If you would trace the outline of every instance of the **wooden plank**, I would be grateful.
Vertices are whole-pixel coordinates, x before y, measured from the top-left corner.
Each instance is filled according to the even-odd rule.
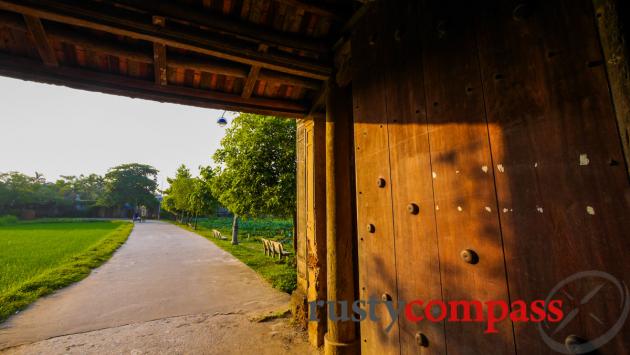
[[[386,20],[386,29],[382,32],[392,36],[386,42],[383,53],[388,70],[385,76],[385,89],[388,123],[388,135],[390,150],[392,198],[396,252],[398,295],[400,301],[409,302],[416,299],[425,300],[442,300],[439,253],[435,214],[431,160],[425,101],[424,78],[422,70],[422,39],[418,19],[422,17],[420,2],[403,0],[387,1],[385,10],[382,14]],[[423,321],[414,323],[401,316],[399,320],[401,354],[417,354],[425,349],[434,354],[446,354],[444,322]],[[414,308],[415,313],[422,314],[422,308]],[[418,343],[418,338],[422,339],[425,348]]]
[[[302,117],[306,111],[306,107],[298,103],[284,100],[257,98],[244,99],[237,95],[206,91],[183,87],[167,86],[155,86],[152,81],[142,80],[68,67],[46,67],[31,60],[4,55],[0,55],[0,75],[41,82],[64,85],[76,88],[117,94],[125,96],[136,97],[165,102],[170,102],[202,107],[274,115],[297,118]]]
[[[359,273],[359,299],[391,300],[397,308],[398,297],[397,293],[395,251],[392,210],[391,178],[386,109],[386,101],[383,94],[385,88],[384,83],[385,65],[383,61],[385,37],[376,35],[383,33],[382,8],[383,2],[378,2],[358,23],[352,38],[352,53],[355,69],[353,77],[354,123],[357,205],[357,218]],[[390,354],[399,352],[399,330],[384,304],[379,304],[372,308],[368,305],[364,305],[365,311],[372,311],[380,319],[376,321],[368,320],[361,322],[361,351],[365,354]],[[390,331],[384,330],[393,322]]]
[[[264,68],[300,76],[322,80],[327,79],[331,71],[330,66],[308,59],[291,56],[278,52],[261,53],[255,48],[237,44],[237,41],[221,41],[209,36],[173,28],[157,28],[149,22],[145,22],[142,17],[121,9],[112,8],[103,3],[93,3],[88,6],[81,4],[70,4],[56,0],[42,0],[38,1],[24,0],[0,0],[0,9],[11,11],[54,21],[111,33],[147,41],[161,43],[170,47],[179,48],[249,65],[259,65]]]
[[[260,70],[260,66],[252,66],[247,77],[241,96],[244,98],[250,98],[259,75]]]
[[[484,108],[472,14],[476,10],[471,3],[431,0],[423,11],[422,32],[424,36],[423,64],[432,167],[443,296],[445,300],[477,300],[483,302],[494,300],[509,301],[492,167],[493,163],[488,138],[488,132]],[[515,353],[511,320],[505,320],[496,324],[497,333],[486,333],[486,323],[472,322],[445,322],[446,344],[449,353],[460,354],[511,354]],[[459,253],[468,249],[474,251],[479,261],[473,265],[464,261]]]
[[[536,15],[516,21],[512,17],[519,1],[496,1],[487,13],[477,21],[480,54],[493,155],[504,171],[495,174],[499,207],[508,211],[501,215],[510,292],[513,298],[528,301],[547,298],[551,289],[567,277],[586,270],[596,270],[609,273],[627,285],[630,281],[630,262],[625,254],[630,248],[627,190],[628,186],[607,80],[590,0],[546,2],[537,8]],[[613,285],[607,285],[585,304],[581,304],[576,317],[559,330],[555,324],[545,331],[560,349],[568,335],[573,334],[592,341],[616,321],[622,311],[618,291]],[[541,339],[538,327],[531,323],[515,323],[516,348],[519,353],[548,353],[551,347]],[[565,301],[564,313],[567,317],[590,291],[601,285],[604,280],[591,277],[572,282],[554,297]],[[620,333],[595,353],[602,354],[625,353],[630,346],[630,339]]]
[[[34,41],[34,43],[41,58],[44,64],[48,66],[57,66],[59,65],[54,51],[48,39],[45,31],[40,19],[36,17],[24,15],[24,21],[29,32]]]

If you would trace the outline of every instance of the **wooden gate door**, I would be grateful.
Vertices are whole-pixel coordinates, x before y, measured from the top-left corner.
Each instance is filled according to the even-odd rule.
[[[490,300],[531,302],[545,299],[556,285],[577,272],[594,269],[623,280],[630,272],[623,250],[630,250],[628,202],[624,200],[628,185],[590,1],[545,1],[534,7],[519,1],[387,1],[377,1],[355,27],[352,42],[360,298],[392,301],[402,316],[406,302],[418,299],[425,301]],[[361,322],[361,341],[363,354],[405,353],[498,354],[555,353],[570,334],[597,340],[604,325],[615,321],[623,310],[612,304],[617,289],[599,280],[587,280],[564,291],[565,313],[569,316],[590,291],[601,289],[602,299],[557,332],[539,329],[539,324],[507,320],[497,324],[497,333],[486,334],[486,322],[408,322],[403,316],[394,322],[384,304],[374,306],[379,320]],[[599,350],[608,354],[623,353],[629,342],[619,335]]]

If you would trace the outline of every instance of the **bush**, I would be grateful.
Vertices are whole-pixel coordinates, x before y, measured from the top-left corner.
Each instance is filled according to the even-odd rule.
[[[0,226],[16,224],[18,222],[18,218],[16,216],[10,215],[6,215],[4,216],[0,216]]]
[[[297,285],[297,273],[295,267],[290,267],[283,272],[279,272],[275,274],[269,278],[273,287],[289,294],[296,289]]]

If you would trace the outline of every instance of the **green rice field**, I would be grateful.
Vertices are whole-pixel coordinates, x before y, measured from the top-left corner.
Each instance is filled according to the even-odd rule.
[[[46,221],[42,222],[25,222],[0,226],[0,322],[24,307],[38,298],[86,277],[91,270],[109,259],[115,250],[125,242],[133,226],[131,223],[120,221]]]

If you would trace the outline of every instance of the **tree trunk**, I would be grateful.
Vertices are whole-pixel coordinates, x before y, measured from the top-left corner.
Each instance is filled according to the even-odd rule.
[[[238,245],[238,230],[239,226],[238,224],[239,216],[235,214],[234,215],[233,219],[232,232],[232,245]]]

